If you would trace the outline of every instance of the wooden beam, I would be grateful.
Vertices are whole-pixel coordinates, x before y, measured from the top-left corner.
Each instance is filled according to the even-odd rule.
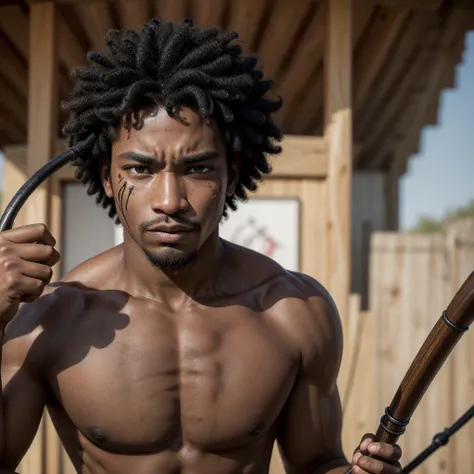
[[[293,133],[299,133],[313,135],[320,135],[324,133],[324,86],[324,69],[321,63],[312,82],[308,87],[303,101],[298,104],[294,103],[294,108],[287,111],[284,123],[284,130]]]
[[[92,47],[96,51],[104,51],[106,46],[105,38],[107,31],[115,26],[110,11],[110,5],[108,2],[94,3],[85,3],[81,2],[74,5],[77,16],[83,25],[88,39]]]
[[[472,0],[456,0],[452,2],[446,2],[446,0],[377,0],[377,4],[392,7],[407,7],[416,10],[436,11],[436,10],[444,8],[454,11],[473,11],[474,6]]]
[[[422,44],[428,26],[432,17],[422,12],[415,12],[409,19],[408,24],[396,45],[395,49],[390,56],[385,58],[382,67],[384,74],[381,74],[377,80],[372,86],[370,93],[370,99],[363,109],[363,114],[357,115],[354,124],[354,134],[357,141],[365,148],[365,143],[379,119],[381,113],[387,108],[389,103],[393,102],[394,91],[398,92],[400,82],[407,75],[407,67],[416,63],[417,57],[420,53],[419,45]]]
[[[392,7],[406,7],[414,9],[419,9],[436,10],[440,8],[443,4],[443,0],[377,0],[377,3],[380,5]]]
[[[14,60],[13,66],[7,64],[6,67],[19,69],[21,62],[29,63],[29,43],[28,34],[24,33],[28,31],[28,17],[20,7],[16,5],[11,5],[2,8],[0,16],[0,28],[6,35],[16,49],[21,54],[21,58],[13,59],[11,53],[4,59],[8,61]],[[59,53],[62,64],[68,71],[85,63],[85,53],[63,19],[58,18],[59,30]],[[19,78],[18,75],[12,76],[14,84],[19,80],[19,85],[26,94],[27,88],[26,71]],[[64,75],[59,82],[61,91],[67,88],[67,77]]]
[[[327,181],[329,206],[327,227],[328,231],[326,254],[328,258],[327,279],[325,283],[335,301],[344,322],[347,318],[350,288],[350,248],[351,226],[350,222],[352,165],[352,9],[353,0],[326,0],[327,15],[326,20],[326,48],[324,61],[325,69],[325,136],[328,141],[328,177]]]
[[[0,22],[0,28],[12,42],[16,48],[21,54],[24,60],[28,61],[28,35],[24,33],[28,30],[28,18],[20,6],[16,5],[7,6],[1,7]]]
[[[363,43],[362,47],[358,49],[358,53],[354,62],[354,113],[356,117],[361,112],[373,86],[375,79],[382,69],[383,64],[403,24],[409,13],[409,8],[404,7],[400,8],[379,8],[376,17],[372,19],[369,29]]]
[[[24,130],[22,130],[22,124],[18,123],[10,114],[10,113],[5,111],[5,109],[0,109],[0,129],[3,134],[7,136],[11,143],[19,142],[23,141],[25,137]]]
[[[265,5],[264,1],[241,0],[230,2],[230,19],[229,30],[236,31],[239,35],[239,39],[242,43],[243,50],[247,53],[254,53],[254,45],[257,37],[259,24],[264,11]]]
[[[374,2],[367,2],[359,3],[353,12],[353,49],[357,49],[359,41],[364,34],[368,25],[370,25],[373,16],[374,10],[376,8]]]
[[[432,15],[420,43],[414,45],[417,53],[412,59],[410,63],[401,69],[402,75],[398,77],[397,85],[386,102],[380,106],[380,111],[364,137],[364,153],[369,167],[375,169],[380,166],[387,153],[386,148],[393,136],[403,135],[409,127],[410,117],[418,106],[418,96],[425,87],[426,81],[425,73],[431,69],[433,52],[432,50],[441,31],[430,22],[436,22]],[[405,109],[409,109],[404,121],[402,116]]]
[[[454,64],[457,59],[457,51],[456,46],[459,42],[459,37],[466,29],[466,16],[460,11],[453,11],[445,23],[438,19],[439,25],[424,37],[428,42],[424,45],[423,56],[418,62],[416,70],[408,80],[412,93],[399,98],[398,102],[405,106],[397,113],[393,113],[391,122],[386,123],[385,132],[379,134],[379,140],[371,143],[372,147],[368,147],[366,151],[372,158],[370,164],[373,168],[382,165],[384,154],[393,153],[400,159],[405,160],[411,155],[419,152],[420,136],[423,129],[430,121],[432,114],[431,105],[438,102],[443,86],[442,82],[446,74],[446,70],[455,68]],[[379,118],[379,124],[385,120],[382,114]],[[400,84],[400,90],[404,86]]]
[[[322,179],[326,178],[328,173],[328,148],[327,143],[324,139],[319,137],[299,136],[286,136],[282,144],[282,153],[278,156],[272,159],[272,165],[273,171],[269,178],[301,178],[312,179],[310,178]]]
[[[406,6],[415,9],[436,10],[443,6],[443,0],[377,0],[376,4],[394,7]],[[98,3],[102,2],[109,3],[117,0],[25,0],[30,4],[34,4],[47,2],[56,3]],[[457,0],[453,8],[465,8],[467,9],[472,8],[471,0]],[[238,2],[240,3],[244,1],[242,0]]]
[[[222,23],[227,3],[225,0],[201,0],[198,2],[191,2],[192,10],[191,17],[196,25],[200,27],[223,27]]]
[[[71,30],[64,17],[58,14],[58,36],[59,40],[58,51],[61,62],[67,69],[69,71],[84,65],[86,61],[86,52],[75,35]]]
[[[148,0],[137,0],[133,1],[125,0],[119,0],[116,5],[119,13],[121,28],[129,30],[141,31],[142,25],[148,22],[151,18],[150,4]]]
[[[293,38],[301,31],[305,19],[314,14],[314,5],[309,2],[295,2],[284,0],[278,0],[274,2],[273,9],[270,14],[270,19],[268,24],[265,29],[265,34],[260,44],[258,53],[263,62],[263,69],[266,76],[275,79],[279,72],[286,55],[293,52],[288,51],[293,42]],[[285,33],[282,34],[282,25],[285,25]],[[287,20],[291,18],[291,22]]]
[[[181,23],[185,18],[188,14],[187,7],[187,0],[160,0],[155,2],[155,16],[161,20],[166,22],[170,22]]]
[[[13,85],[24,98],[27,98],[28,94],[27,69],[26,62],[20,58],[5,40],[0,35],[0,76]]]
[[[22,132],[26,132],[27,111],[27,101],[14,87],[10,82],[2,81],[0,83],[0,108],[15,120],[20,125],[20,129]],[[26,141],[26,135],[25,138],[21,141]]]
[[[429,103],[435,95],[440,93],[439,86],[440,80],[449,64],[453,50],[453,46],[457,43],[460,31],[465,30],[468,19],[461,10],[452,12],[447,24],[443,26],[442,32],[436,48],[430,48],[428,59],[431,63],[424,88],[417,102],[416,108],[414,112],[410,117],[410,121],[408,124],[408,132],[403,142],[396,150],[397,155],[396,159],[406,162],[411,154],[413,154],[418,146],[422,128],[425,123]]]
[[[291,127],[291,123],[297,115],[296,111],[306,100],[306,85],[311,78],[312,72],[317,70],[321,62],[324,51],[324,34],[328,24],[325,24],[325,2],[318,5],[318,7],[291,61],[282,80],[276,83],[275,93],[281,96],[285,103],[284,108],[285,110],[283,118],[283,129],[286,130]],[[295,71],[301,72],[295,75]]]

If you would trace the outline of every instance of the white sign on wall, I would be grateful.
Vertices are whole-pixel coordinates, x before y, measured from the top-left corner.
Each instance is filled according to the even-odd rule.
[[[220,236],[224,239],[259,252],[273,259],[286,269],[292,271],[299,271],[299,249],[300,229],[299,202],[297,198],[279,199],[254,198],[244,203],[240,203],[237,211],[229,213],[229,217],[220,224]],[[118,224],[115,228],[115,246],[123,242],[123,227]]]
[[[240,204],[236,212],[230,212],[227,220],[223,221],[220,227],[220,236],[224,239],[259,252],[273,259],[286,269],[292,271],[299,271],[299,240],[300,236],[299,229],[300,225],[299,202],[296,198],[255,198]]]

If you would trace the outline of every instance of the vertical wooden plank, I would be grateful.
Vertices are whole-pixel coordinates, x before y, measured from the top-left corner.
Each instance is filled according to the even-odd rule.
[[[51,2],[46,3],[33,3],[30,8],[29,52],[30,50],[29,69],[28,135],[26,171],[29,177],[53,157],[58,127],[58,86],[57,31],[57,16],[56,5]],[[43,474],[43,469],[49,473],[59,472],[59,460],[60,446],[52,423],[47,413],[44,418],[40,429],[27,456],[28,468],[24,470],[31,474]],[[49,225],[49,183],[44,183],[25,204],[27,223],[42,222]]]
[[[352,81],[352,0],[326,0],[325,6],[327,15],[326,28],[326,45],[324,62],[325,76],[325,135],[329,145],[329,170],[327,184],[328,188],[329,212],[327,227],[328,280],[326,284],[338,307],[343,320],[347,317],[350,279],[350,205],[352,162],[352,99],[351,95]]]
[[[53,157],[55,140],[58,128],[58,92],[57,88],[58,80],[57,51],[56,7],[54,3],[35,3],[30,6],[30,49],[29,76],[28,129],[27,164],[27,175],[30,176]],[[48,184],[43,184],[26,204],[27,217],[28,223],[41,222],[47,223],[48,213]]]

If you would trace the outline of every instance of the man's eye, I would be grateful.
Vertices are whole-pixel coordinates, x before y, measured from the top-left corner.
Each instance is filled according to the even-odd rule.
[[[203,174],[208,173],[212,171],[212,168],[208,166],[193,166],[187,169],[188,173],[195,174]]]
[[[133,175],[146,174],[149,170],[150,169],[144,166],[136,165],[134,166],[128,167],[127,170]]]

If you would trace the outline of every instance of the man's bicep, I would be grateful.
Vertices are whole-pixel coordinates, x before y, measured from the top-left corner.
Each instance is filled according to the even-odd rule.
[[[346,463],[341,444],[341,434],[342,416],[340,400],[336,384],[328,390],[323,390],[303,377],[296,384],[280,420],[278,438],[278,442],[283,461],[286,466],[288,474],[303,474],[316,472],[318,468],[326,464],[340,461],[341,465]]]
[[[304,307],[299,308],[296,337],[301,351],[301,366],[299,375],[281,418],[279,438],[280,449],[289,474],[318,473],[339,465],[347,464],[343,454],[341,438],[342,410],[337,386],[337,382],[342,356],[342,327],[337,309],[331,297],[321,285],[308,277],[300,276],[301,280],[306,286],[307,300]]]
[[[5,342],[2,349],[2,363],[1,367],[2,389],[2,437],[3,451],[0,455],[0,468],[15,469],[29,448],[38,429],[45,405],[45,385],[36,369],[36,362],[32,360],[35,356],[34,342],[32,345],[30,336],[22,336]]]

